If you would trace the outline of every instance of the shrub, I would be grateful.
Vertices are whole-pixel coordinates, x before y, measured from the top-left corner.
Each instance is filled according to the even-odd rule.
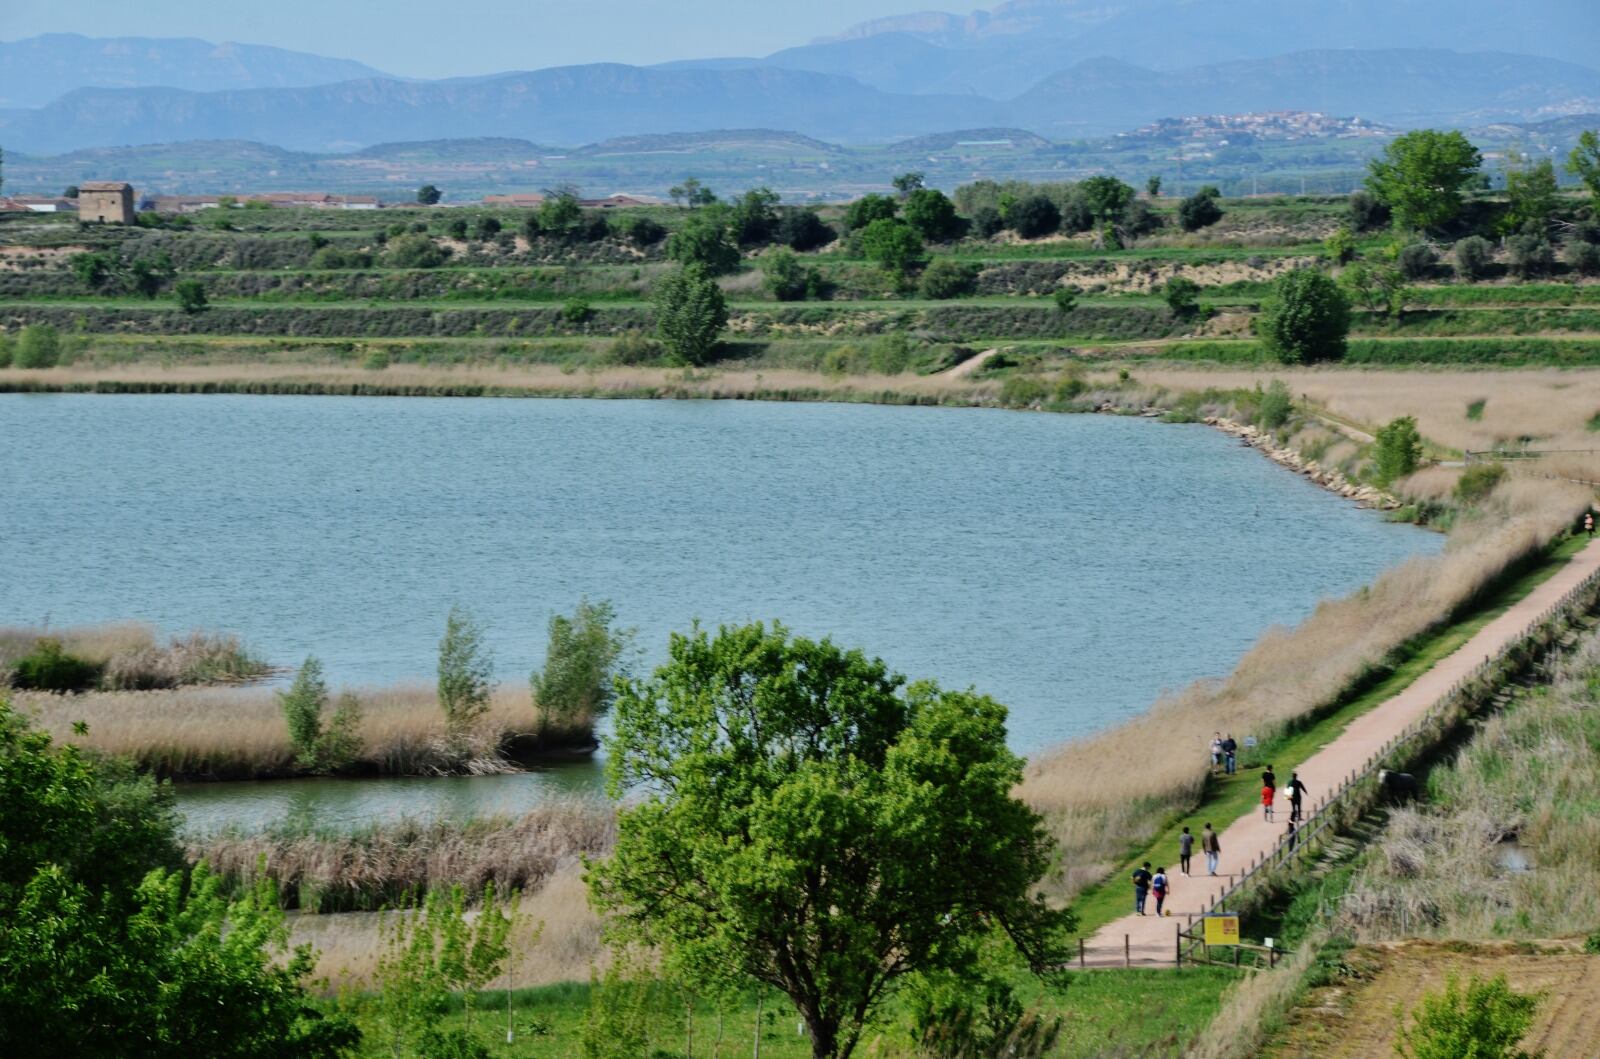
[[[483,641],[484,627],[467,611],[455,605],[448,614],[445,634],[440,642],[437,672],[437,687],[440,706],[446,721],[447,737],[459,752],[472,725],[487,711],[491,689],[492,659]]]
[[[449,256],[449,249],[441,247],[429,236],[417,234],[405,234],[391,240],[387,245],[386,262],[390,267],[399,268],[424,269],[442,266]]]
[[[23,327],[18,335],[12,359],[14,366],[26,369],[48,368],[57,365],[60,355],[60,342],[58,333],[55,328],[47,324],[36,324]]]
[[[1185,231],[1192,232],[1215,224],[1224,216],[1218,202],[1221,196],[1220,190],[1213,186],[1207,185],[1181,201],[1178,208],[1179,221]]]
[[[1564,258],[1567,265],[1577,273],[1588,276],[1600,274],[1600,244],[1584,241],[1574,241],[1567,244],[1564,251]]]
[[[566,301],[561,312],[562,318],[567,324],[575,326],[581,325],[589,321],[594,315],[594,311],[590,303],[585,298],[573,298]]]
[[[592,603],[584,599],[571,617],[557,615],[550,619],[544,669],[531,675],[530,682],[540,730],[583,728],[592,733],[593,723],[608,711],[615,696],[614,680],[622,673],[618,666],[633,640],[634,631],[615,628],[615,611],[609,602]]]
[[[1371,192],[1359,189],[1351,194],[1348,201],[1350,222],[1355,231],[1360,232],[1373,230],[1385,227],[1390,221],[1390,209]]]
[[[1341,359],[1344,355],[1350,319],[1350,303],[1337,284],[1322,272],[1312,269],[1296,269],[1277,279],[1255,326],[1268,349],[1281,363],[1294,364]]]
[[[946,257],[940,257],[933,261],[921,277],[919,286],[922,297],[938,300],[946,300],[970,294],[975,290],[978,270],[976,266],[956,261]]]
[[[844,221],[847,231],[856,231],[867,227],[876,221],[896,218],[899,207],[898,202],[893,197],[877,194],[869,194],[850,203],[845,210]]]
[[[681,227],[667,238],[666,256],[686,267],[697,267],[707,275],[714,276],[733,272],[738,268],[741,258],[730,226],[730,211],[722,205],[713,205],[692,212]]]
[[[387,369],[391,363],[391,358],[386,349],[376,348],[369,351],[363,359],[362,364],[363,369],[376,371]]]
[[[1487,399],[1478,399],[1469,403],[1466,410],[1466,418],[1470,421],[1481,421],[1486,405]]]
[[[13,681],[17,687],[32,690],[59,692],[79,692],[93,687],[99,676],[99,667],[85,660],[66,653],[60,641],[53,638],[45,638],[38,641],[31,652],[16,661]]]
[[[862,230],[859,238],[863,256],[902,282],[914,271],[922,265],[925,259],[923,240],[914,228],[903,221],[892,219],[878,219]]]
[[[1396,259],[1399,268],[1407,279],[1416,280],[1428,277],[1432,272],[1437,262],[1437,256],[1433,249],[1425,243],[1418,242],[1407,245],[1401,249]]]
[[[1468,1056],[1478,1059],[1532,1059],[1517,1046],[1530,1028],[1541,997],[1537,994],[1521,994],[1510,988],[1503,974],[1487,981],[1473,977],[1464,988],[1457,975],[1451,973],[1442,992],[1425,994],[1411,1014],[1411,1024],[1407,1025],[1402,1011],[1397,1004],[1396,1017],[1400,1023],[1395,1048],[1406,1059],[1458,1059]]]
[[[1186,318],[1195,314],[1201,289],[1199,285],[1186,277],[1174,276],[1167,281],[1163,289],[1163,298],[1171,312],[1177,317]]]
[[[1022,238],[1036,238],[1051,234],[1059,230],[1061,225],[1061,214],[1054,202],[1042,195],[1031,195],[1020,200],[1012,205],[1006,216],[1009,226]]]
[[[1275,430],[1281,427],[1288,421],[1293,407],[1290,392],[1286,384],[1280,379],[1275,379],[1261,396],[1258,403],[1256,421],[1263,429]]]
[[[835,230],[823,221],[814,209],[801,207],[785,207],[780,212],[775,235],[776,241],[796,251],[804,252],[818,249],[834,241],[836,237]]]
[[[668,236],[668,231],[662,224],[646,216],[635,216],[621,221],[618,226],[621,235],[634,245],[643,248],[656,245]]]
[[[1470,280],[1482,279],[1487,274],[1493,260],[1493,245],[1486,239],[1480,236],[1469,236],[1457,242],[1453,249],[1456,272],[1463,278]]]
[[[969,222],[969,230],[981,238],[991,238],[1004,228],[1004,221],[998,209],[991,206],[982,206],[974,211]]]
[[[777,301],[788,302],[803,301],[816,290],[820,283],[820,277],[815,269],[804,266],[794,252],[785,247],[767,252],[762,258],[763,286]]]
[[[1531,234],[1519,234],[1507,239],[1506,244],[1511,267],[1516,274],[1525,279],[1548,274],[1553,269],[1555,261],[1553,248],[1542,236]]]
[[[941,191],[924,188],[910,191],[905,201],[903,211],[904,220],[914,228],[924,239],[934,242],[943,242],[958,238],[963,234],[964,222],[957,214],[955,206]]]
[[[1477,463],[1467,468],[1458,480],[1454,492],[1456,499],[1466,504],[1476,504],[1486,498],[1506,475],[1504,464],[1497,463]]]
[[[1062,286],[1056,289],[1052,296],[1056,309],[1064,315],[1070,313],[1076,308],[1079,292],[1076,287]]]
[[[299,766],[312,772],[325,773],[347,767],[360,755],[359,731],[360,703],[351,695],[342,695],[332,717],[325,727],[323,719],[328,703],[328,692],[320,662],[315,657],[307,657],[289,690],[277,694]]]
[[[1414,472],[1420,462],[1422,450],[1421,438],[1414,417],[1407,416],[1398,418],[1378,430],[1375,436],[1373,479],[1381,486],[1387,486],[1396,480]]]
[[[1355,237],[1349,226],[1342,225],[1324,241],[1323,254],[1326,259],[1336,264],[1342,265],[1353,261],[1357,252]]]
[[[8,336],[0,334],[0,369],[6,368],[12,365],[14,354],[14,341]]]
[[[173,289],[178,305],[183,314],[194,315],[203,312],[209,307],[209,301],[204,285],[197,279],[189,279],[178,282]]]
[[[633,330],[624,333],[615,340],[606,351],[606,359],[612,363],[629,366],[653,362],[661,358],[663,351],[662,346],[639,330]]]

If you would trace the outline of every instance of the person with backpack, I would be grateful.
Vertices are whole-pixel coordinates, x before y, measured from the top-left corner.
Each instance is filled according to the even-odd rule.
[[[1192,852],[1194,844],[1194,838],[1189,827],[1185,825],[1179,838],[1179,851],[1180,869],[1187,877],[1190,873]]]
[[[1206,857],[1208,872],[1214,877],[1217,873],[1218,860],[1220,855],[1220,843],[1211,823],[1207,822],[1204,827],[1201,837],[1201,848]]]
[[[1136,915],[1144,916],[1149,891],[1153,878],[1149,862],[1145,862],[1140,868],[1135,869],[1132,875],[1132,881],[1134,886],[1135,906]]]
[[[1270,823],[1273,819],[1275,792],[1275,788],[1269,786],[1263,785],[1261,792],[1261,802],[1263,807],[1264,819]]]
[[[1170,885],[1165,867],[1159,867],[1152,879],[1151,888],[1156,900],[1155,913],[1158,918],[1164,914],[1164,903],[1169,893]]]

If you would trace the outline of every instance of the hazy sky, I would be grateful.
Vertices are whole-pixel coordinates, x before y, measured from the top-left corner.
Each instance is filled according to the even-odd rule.
[[[683,58],[766,54],[869,18],[943,6],[914,0],[484,0],[145,0],[0,0],[0,39],[13,40],[48,32],[75,32],[90,36],[184,36],[264,44],[359,60],[397,75],[428,77],[457,76],[585,62],[614,61],[644,64]],[[969,0],[957,10],[980,5]]]

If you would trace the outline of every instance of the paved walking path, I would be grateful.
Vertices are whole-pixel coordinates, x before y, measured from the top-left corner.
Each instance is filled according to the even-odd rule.
[[[1467,642],[1390,699],[1354,720],[1333,740],[1303,762],[1275,761],[1280,795],[1274,823],[1264,821],[1260,807],[1233,821],[1212,820],[1221,829],[1218,877],[1207,877],[1198,838],[1205,821],[1203,807],[1190,824],[1197,838],[1190,878],[1177,871],[1178,855],[1175,847],[1155,865],[1166,864],[1173,887],[1166,903],[1171,917],[1155,918],[1153,896],[1143,918],[1131,913],[1133,894],[1131,882],[1114,880],[1127,891],[1130,914],[1106,925],[1086,942],[1088,966],[1121,967],[1127,958],[1134,966],[1169,967],[1175,964],[1176,928],[1205,912],[1208,902],[1254,861],[1270,852],[1284,835],[1289,813],[1286,790],[1291,770],[1297,770],[1309,793],[1304,807],[1309,817],[1352,771],[1362,768],[1372,755],[1422,717],[1461,677],[1524,631],[1529,624],[1600,566],[1600,542],[1598,538],[1525,598],[1485,626]]]

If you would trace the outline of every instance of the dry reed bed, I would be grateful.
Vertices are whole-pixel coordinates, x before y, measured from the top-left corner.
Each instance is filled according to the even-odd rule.
[[[346,834],[294,833],[225,833],[191,839],[186,849],[191,862],[203,859],[227,877],[244,882],[270,878],[288,904],[310,911],[363,910],[402,906],[412,894],[458,885],[475,894],[492,881],[498,890],[538,891],[557,870],[577,863],[581,856],[606,853],[615,842],[615,815],[611,805],[590,799],[547,802],[518,817],[490,817],[467,821],[404,821]]]
[[[65,653],[94,665],[100,671],[99,684],[107,690],[145,690],[199,684],[243,683],[271,675],[270,666],[252,656],[236,636],[196,630],[184,636],[174,636],[163,642],[154,627],[144,623],[125,622],[57,629],[38,627],[0,627],[0,686],[4,686],[15,663],[47,639],[58,641]]]
[[[1586,491],[1557,483],[1510,481],[1498,488],[1483,516],[1460,527],[1440,556],[1408,561],[1349,597],[1324,602],[1297,629],[1269,629],[1226,679],[1201,682],[1158,701],[1148,713],[1116,728],[1067,745],[1031,761],[1019,793],[1046,816],[1063,852],[1063,870],[1053,887],[1057,897],[1068,897],[1108,874],[1130,846],[1147,841],[1173,814],[1197,803],[1209,765],[1204,751],[1214,730],[1267,738],[1335,701],[1404,644],[1449,618],[1515,563],[1545,548],[1589,500]]]
[[[1600,681],[1600,633],[1591,633],[1558,667],[1552,681],[1509,710],[1491,717],[1451,763],[1431,777],[1432,804],[1396,809],[1381,842],[1344,902],[1339,925],[1368,941],[1408,936],[1452,938],[1521,937],[1543,938],[1593,930],[1600,922],[1600,891],[1593,882],[1600,867],[1600,715],[1595,708]],[[1531,863],[1531,870],[1515,870],[1503,859],[1511,838]]]
[[[275,693],[262,688],[184,688],[149,692],[92,692],[76,695],[16,692],[13,701],[55,738],[108,754],[128,757],[161,776],[200,779],[249,778],[296,774],[295,754]],[[447,744],[445,726],[433,687],[401,686],[355,691],[361,707],[359,768],[390,774],[423,774],[456,769],[459,757]],[[587,727],[540,733],[530,694],[525,689],[497,688],[471,742],[479,771],[497,766],[496,753],[511,744],[540,739],[562,746],[587,737]],[[75,721],[88,724],[87,735],[72,734]]]

